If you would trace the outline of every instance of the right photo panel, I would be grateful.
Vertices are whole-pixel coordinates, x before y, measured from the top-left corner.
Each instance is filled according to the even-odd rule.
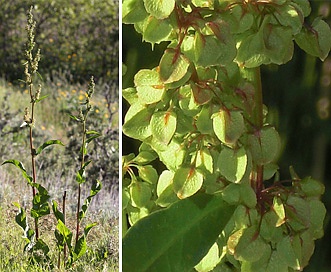
[[[121,269],[125,272],[145,271],[166,272],[198,271],[251,272],[330,271],[331,237],[330,213],[331,203],[331,64],[330,1],[286,0],[122,0],[122,164]]]

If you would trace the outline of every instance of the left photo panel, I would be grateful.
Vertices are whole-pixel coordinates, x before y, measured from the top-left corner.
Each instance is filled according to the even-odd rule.
[[[79,0],[65,1],[29,1],[13,0],[9,2],[0,0],[0,182],[0,271],[120,271],[119,264],[119,104],[119,0],[83,1]]]

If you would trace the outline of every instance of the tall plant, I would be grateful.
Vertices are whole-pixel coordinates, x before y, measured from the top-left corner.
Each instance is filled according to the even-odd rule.
[[[123,0],[123,23],[134,24],[136,31],[142,34],[143,40],[152,43],[169,42],[157,68],[140,70],[134,77],[134,87],[123,90],[123,96],[131,105],[125,117],[123,131],[128,136],[142,142],[138,155],[130,154],[123,158],[123,271],[190,271],[193,267],[198,271],[210,271],[214,269],[228,271],[300,271],[307,265],[314,250],[314,240],[323,237],[323,225],[326,209],[320,198],[324,191],[323,184],[310,177],[300,178],[290,166],[291,180],[281,180],[278,171],[277,160],[280,154],[281,140],[277,130],[267,122],[268,112],[263,100],[260,66],[270,64],[282,65],[292,59],[295,43],[306,52],[323,60],[327,57],[331,44],[331,32],[329,27],[320,17],[309,23],[306,18],[312,11],[308,0],[226,0],[222,1],[186,0],[157,1],[153,0]],[[159,174],[152,165],[157,158],[164,164],[165,169]]]
[[[86,161],[87,150],[89,143],[102,134],[92,130],[88,130],[86,126],[88,115],[92,111],[91,99],[94,92],[95,84],[92,76],[86,94],[86,100],[81,105],[78,116],[70,114],[70,117],[81,124],[82,132],[82,142],[80,150],[81,160],[81,164],[76,175],[76,180],[78,184],[77,210],[76,217],[76,233],[75,242],[72,242],[73,233],[66,224],[65,211],[66,191],[63,195],[62,212],[58,209],[58,203],[54,200],[50,203],[51,198],[46,188],[41,185],[37,180],[36,157],[41,154],[44,149],[52,145],[64,145],[60,140],[47,140],[36,149],[33,136],[36,122],[35,109],[37,104],[48,96],[41,96],[42,85],[40,83],[36,89],[35,83],[40,76],[38,72],[38,65],[41,57],[40,50],[35,50],[35,32],[36,22],[34,21],[31,7],[27,13],[27,41],[25,51],[25,56],[24,71],[25,79],[22,81],[28,86],[30,99],[30,107],[26,107],[21,127],[28,127],[29,151],[31,155],[31,174],[26,170],[21,161],[15,160],[7,160],[2,164],[11,164],[17,167],[21,172],[27,183],[32,189],[32,204],[30,208],[30,214],[34,221],[34,228],[30,228],[29,223],[30,218],[23,207],[18,203],[13,204],[19,209],[15,219],[18,224],[23,230],[23,238],[27,242],[23,250],[30,253],[29,259],[32,264],[37,263],[41,265],[45,268],[54,268],[54,261],[49,256],[50,248],[41,237],[39,229],[39,220],[43,217],[51,213],[51,207],[57,222],[54,234],[59,254],[57,265],[61,268],[61,252],[64,252],[63,264],[68,268],[72,266],[74,262],[84,255],[87,250],[87,243],[86,238],[91,229],[96,225],[96,223],[88,224],[84,227],[84,231],[80,232],[81,224],[86,215],[89,206],[93,198],[101,189],[101,184],[98,180],[93,183],[89,195],[81,206],[81,185],[86,182],[86,168],[91,162],[91,160]],[[66,253],[67,247],[69,252],[68,258]]]

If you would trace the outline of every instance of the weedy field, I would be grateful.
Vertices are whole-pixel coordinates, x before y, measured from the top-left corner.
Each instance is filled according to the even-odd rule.
[[[86,182],[82,186],[82,200],[87,197],[93,180],[98,179],[102,182],[103,187],[99,194],[93,199],[86,217],[82,220],[82,226],[95,222],[99,223],[90,232],[87,238],[88,246],[86,254],[76,262],[69,271],[118,271],[118,250],[119,246],[118,229],[118,111],[117,92],[116,88],[105,84],[96,84],[92,105],[91,115],[87,125],[87,129],[96,129],[103,135],[94,141],[87,155],[92,162],[86,169]],[[79,164],[79,148],[81,132],[77,126],[70,118],[68,114],[78,112],[79,103],[85,101],[87,84],[70,84],[66,78],[61,73],[57,73],[52,80],[45,78],[43,85],[43,95],[49,95],[36,106],[36,124],[34,130],[34,140],[37,146],[49,139],[59,139],[65,146],[59,146],[49,147],[37,158],[36,163],[39,183],[48,190],[51,199],[62,205],[63,196],[66,191],[66,224],[70,229],[75,230],[77,195],[76,171]],[[26,241],[22,240],[23,231],[14,220],[19,209],[12,204],[16,202],[29,213],[32,201],[31,187],[27,185],[26,181],[18,170],[8,165],[2,165],[0,169],[0,238],[0,271],[45,271],[46,268],[38,264],[32,265],[28,262],[29,254],[23,252]],[[1,137],[0,146],[0,161],[15,159],[22,161],[28,172],[30,171],[30,160],[28,130],[27,126],[22,126],[25,107],[30,103],[25,84],[15,85],[0,79],[0,133]],[[50,258],[54,260],[58,259],[54,231],[57,223],[54,215],[47,215],[39,220],[40,236],[50,247]],[[33,218],[28,218],[28,224],[33,227]]]

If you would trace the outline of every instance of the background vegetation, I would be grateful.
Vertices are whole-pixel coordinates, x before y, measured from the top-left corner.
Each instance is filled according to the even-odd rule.
[[[101,132],[103,136],[94,141],[93,151],[87,156],[94,161],[88,169],[88,182],[97,179],[102,181],[104,188],[92,202],[89,218],[85,221],[98,221],[99,225],[91,232],[91,247],[85,258],[72,271],[118,271],[118,147],[118,0],[86,1],[82,0],[66,1],[47,1],[43,0],[25,1],[16,0],[8,1],[0,0],[0,139],[0,162],[9,159],[20,159],[29,170],[28,137],[27,129],[19,127],[23,122],[24,109],[29,103],[26,86],[18,80],[23,78],[24,68],[23,64],[26,35],[26,12],[30,6],[34,6],[33,15],[37,22],[35,39],[42,56],[39,67],[43,85],[42,94],[50,96],[37,106],[35,137],[36,146],[49,139],[58,139],[65,143],[65,147],[49,148],[37,161],[40,183],[50,191],[52,199],[61,202],[63,191],[67,191],[68,220],[74,222],[74,211],[76,200],[75,170],[79,164],[80,131],[67,114],[77,112],[80,102],[85,102],[85,93],[90,76],[94,76],[96,84],[93,108],[87,128]],[[1,186],[0,191],[0,231],[1,235],[0,258],[0,271],[28,271],[26,261],[28,257],[22,254],[24,243],[20,237],[21,230],[14,220],[16,209],[11,203],[16,201],[26,208],[31,200],[31,192],[17,170],[3,165],[0,169]],[[53,235],[54,222],[49,217],[50,222],[44,222],[42,226],[45,240]],[[83,193],[83,200],[88,194],[88,188]],[[30,268],[34,271],[38,268]]]
[[[325,184],[326,190],[323,200],[329,212],[331,208],[331,171],[329,166],[331,161],[331,55],[323,62],[306,54],[296,47],[294,58],[284,66],[262,66],[262,76],[264,95],[264,102],[272,113],[270,122],[276,126],[282,137],[282,154],[279,160],[281,179],[289,179],[287,165],[293,165],[300,177],[311,175]],[[123,59],[127,67],[127,72],[123,80],[123,87],[125,88],[133,85],[133,77],[140,68],[152,68],[158,65],[161,54],[166,44],[155,45],[153,53],[149,44],[141,42],[141,36],[135,32],[132,26],[123,25]],[[309,266],[303,271],[331,271],[331,262],[328,257],[331,253],[331,230],[330,213],[328,213],[325,222],[325,236],[320,240],[316,241],[316,249]],[[330,12],[331,4],[328,0],[311,2],[313,12],[311,18],[321,14],[330,25],[331,17]],[[137,150],[138,146],[128,138],[123,136],[123,154],[127,154]]]

